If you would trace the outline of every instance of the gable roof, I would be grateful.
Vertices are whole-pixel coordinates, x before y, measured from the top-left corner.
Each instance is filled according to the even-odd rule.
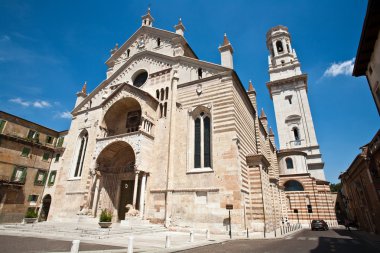
[[[185,55],[192,58],[198,59],[198,58],[187,42],[184,37],[176,33],[165,30],[160,29],[153,27],[145,26],[141,26],[130,38],[126,40],[122,46],[117,49],[115,53],[111,55],[109,59],[105,62],[108,66],[111,62],[119,57],[126,51],[128,47],[134,43],[140,35],[147,33],[152,34],[156,34],[169,37],[172,38],[178,38],[180,43],[184,46],[185,50]]]

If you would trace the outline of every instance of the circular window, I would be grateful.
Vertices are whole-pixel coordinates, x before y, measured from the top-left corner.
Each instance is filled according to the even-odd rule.
[[[134,78],[133,83],[133,85],[137,87],[141,87],[146,81],[148,77],[148,74],[145,70],[141,72]]]

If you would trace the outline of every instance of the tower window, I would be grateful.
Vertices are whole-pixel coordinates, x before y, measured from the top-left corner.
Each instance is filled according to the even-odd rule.
[[[159,90],[156,90],[156,98],[159,99],[160,95],[159,94]]]
[[[127,49],[127,56],[129,59],[130,55],[130,49]]]
[[[277,41],[276,44],[277,49],[278,53],[282,53],[283,51],[283,45],[281,41]]]
[[[160,38],[157,38],[156,43],[157,41],[157,47],[160,47],[161,42]]]
[[[294,168],[293,161],[291,158],[286,158],[285,160],[287,168],[288,169],[293,169]]]
[[[290,49],[289,44],[286,44],[288,54],[289,52],[290,54]]]
[[[285,61],[283,60],[281,60],[282,67],[283,66],[285,65]]]
[[[197,70],[198,74],[198,79],[201,79],[202,77],[202,73],[203,75],[202,71],[203,73],[202,68],[198,68],[198,72]]]
[[[293,132],[295,141],[300,141],[299,129],[296,127],[295,126],[292,130]]]

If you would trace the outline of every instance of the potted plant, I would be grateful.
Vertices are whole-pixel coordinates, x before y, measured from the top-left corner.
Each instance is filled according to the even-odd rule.
[[[24,223],[33,223],[37,220],[38,214],[36,211],[37,210],[32,209],[28,209],[26,215],[25,213]]]
[[[106,209],[102,209],[99,220],[99,224],[101,228],[107,228],[111,226],[112,222],[112,214],[110,210]]]

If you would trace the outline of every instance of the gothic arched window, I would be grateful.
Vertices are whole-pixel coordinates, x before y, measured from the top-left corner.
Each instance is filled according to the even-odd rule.
[[[87,131],[83,131],[79,136],[77,145],[77,149],[75,157],[74,169],[72,171],[72,177],[80,177],[82,173],[84,159],[85,157],[86,150],[88,139],[88,135]]]
[[[130,55],[130,49],[127,49],[127,56],[129,59]]]
[[[276,43],[277,51],[278,53],[282,53],[284,49],[283,50],[283,45],[281,41],[277,41]]]
[[[294,168],[293,161],[291,158],[287,158],[285,159],[286,163],[287,169],[293,169]]]
[[[162,88],[160,92],[161,96],[160,95],[160,100],[163,101],[165,96],[165,92],[163,88]]]
[[[169,87],[166,87],[165,92],[165,99],[167,100],[168,99],[169,91]]]
[[[156,42],[157,40],[157,47],[160,47],[161,42],[160,38],[157,38]]]
[[[194,120],[194,168],[211,168],[211,120],[209,114],[202,111],[198,114]]]
[[[283,190],[288,191],[304,191],[304,189],[301,183],[295,180],[291,180],[287,181],[284,185],[285,189]]]

